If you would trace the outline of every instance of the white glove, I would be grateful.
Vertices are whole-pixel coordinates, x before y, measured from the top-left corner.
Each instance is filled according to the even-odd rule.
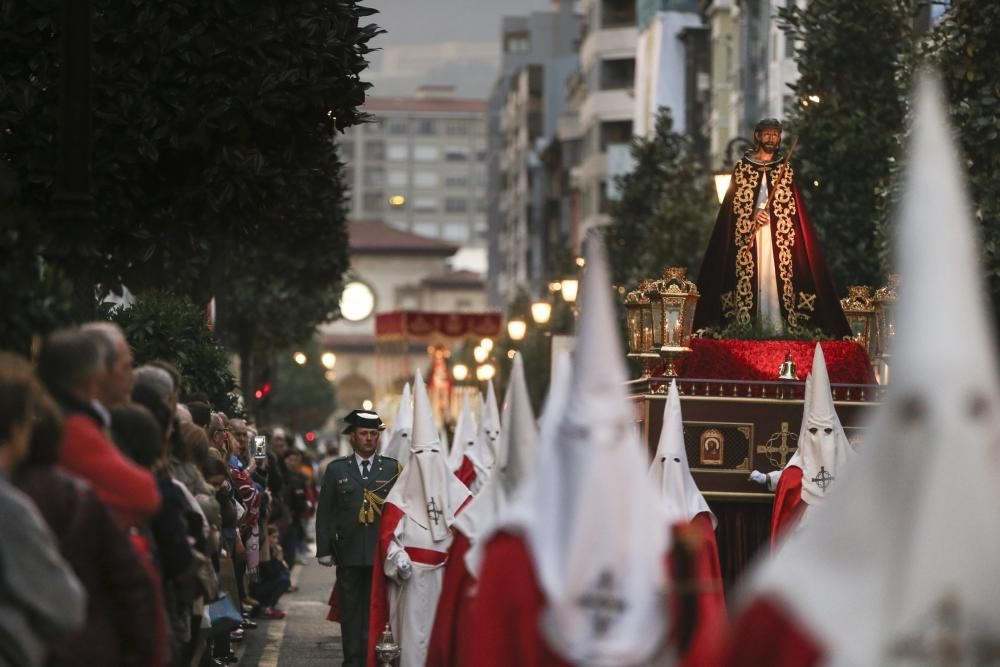
[[[412,562],[406,551],[400,551],[395,557],[395,561],[399,578],[402,580],[408,580],[412,573]]]
[[[317,557],[317,562],[321,565],[326,567],[330,567],[334,565],[334,563],[332,555],[326,555]]]
[[[768,475],[757,470],[754,470],[750,473],[749,480],[757,484],[764,485],[768,484]]]

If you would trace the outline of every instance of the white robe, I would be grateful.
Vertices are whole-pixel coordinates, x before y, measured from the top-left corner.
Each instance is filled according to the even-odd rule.
[[[438,600],[442,590],[446,560],[434,565],[419,562],[411,556],[412,572],[407,579],[401,579],[397,561],[407,546],[431,550],[447,554],[453,540],[451,536],[440,542],[433,542],[430,531],[417,523],[405,513],[393,531],[393,538],[388,548],[384,565],[389,603],[390,622],[401,651],[398,667],[423,667],[425,663]]]

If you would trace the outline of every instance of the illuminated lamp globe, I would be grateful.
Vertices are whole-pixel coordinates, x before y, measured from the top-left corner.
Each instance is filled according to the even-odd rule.
[[[473,355],[476,361],[481,364],[487,360],[489,356],[489,351],[485,349],[480,346],[476,346],[473,351]]]
[[[306,364],[307,360],[307,356],[302,352],[301,351],[293,353],[293,359],[297,365],[302,365]]]
[[[508,335],[512,341],[519,341],[524,339],[527,329],[527,323],[522,319],[513,319],[508,321],[507,328]]]
[[[479,347],[480,347],[488,352],[492,351],[494,347],[494,342],[489,338],[485,338],[481,340]]]
[[[490,364],[484,364],[477,367],[476,374],[478,380],[484,382],[488,381],[494,378],[496,370],[494,366]]]
[[[538,324],[545,324],[550,320],[552,309],[552,305],[546,301],[537,301],[531,304],[531,312],[533,321]]]
[[[321,356],[321,363],[326,369],[331,370],[335,367],[336,361],[336,355],[331,352],[324,352]]]
[[[461,382],[467,379],[469,375],[469,368],[464,364],[457,364],[453,366],[452,371],[453,376],[456,381]]]
[[[572,279],[565,279],[561,281],[561,293],[564,300],[569,303],[574,303],[577,299],[579,287],[579,280],[570,278]]]

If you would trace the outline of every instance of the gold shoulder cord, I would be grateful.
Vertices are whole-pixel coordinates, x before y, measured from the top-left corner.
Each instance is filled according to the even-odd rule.
[[[374,524],[376,515],[381,516],[381,508],[386,499],[377,495],[377,492],[381,490],[398,478],[399,471],[391,478],[372,490],[364,490],[362,504],[359,510],[358,519],[359,523],[365,525]]]

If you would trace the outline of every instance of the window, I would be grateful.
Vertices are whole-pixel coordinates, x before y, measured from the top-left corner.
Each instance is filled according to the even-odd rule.
[[[407,172],[402,170],[391,170],[388,174],[388,184],[393,187],[405,187],[408,181],[407,176]]]
[[[384,167],[380,166],[366,166],[364,169],[364,184],[367,188],[384,186],[386,176]]]
[[[633,27],[637,24],[636,9],[636,4],[635,0],[604,0],[600,3],[602,17],[601,28]]]
[[[409,156],[409,146],[405,144],[392,144],[388,146],[387,155],[389,161],[406,161]]]
[[[413,232],[418,235],[428,237],[437,238],[439,235],[439,225],[435,222],[420,221],[413,224]]]
[[[632,138],[632,121],[608,121],[600,123],[600,152],[606,152],[608,144],[621,143],[629,143]]]
[[[468,148],[460,146],[447,146],[444,150],[444,160],[450,162],[464,162],[469,160],[470,152]]]
[[[365,142],[365,157],[369,160],[384,160],[386,156],[386,152],[385,143],[380,140],[370,140]]]
[[[388,122],[388,133],[395,135],[404,135],[409,133],[409,127],[408,120],[404,119],[393,119]]]
[[[635,73],[635,58],[623,58],[625,59],[603,60],[600,64],[600,90],[614,90],[634,87]]]
[[[385,200],[385,194],[381,191],[371,191],[364,193],[362,201],[362,208],[367,213],[379,213],[383,211]]]
[[[446,175],[444,181],[445,187],[456,188],[464,188],[468,186],[468,177],[465,175],[454,174],[452,175]]]
[[[417,171],[414,176],[414,182],[417,187],[428,188],[434,188],[438,187],[440,181],[439,176],[436,172],[422,171]]]
[[[415,147],[414,154],[414,159],[417,161],[428,162],[440,160],[440,149],[436,146],[419,145]]]
[[[422,196],[414,197],[413,206],[414,211],[421,213],[437,213],[439,206],[439,201],[437,197]]]
[[[437,134],[438,130],[436,121],[429,119],[419,119],[415,121],[415,129],[417,134],[428,136]]]
[[[458,243],[466,243],[469,239],[469,228],[467,224],[458,224],[452,223],[443,225],[442,236],[445,240]]]
[[[354,143],[349,141],[344,141],[338,144],[338,149],[339,157],[344,160],[351,160],[354,156]]]
[[[365,133],[372,134],[381,134],[384,130],[384,120],[376,118],[364,124],[364,129]]]
[[[445,211],[449,213],[465,213],[468,209],[468,199],[450,197],[445,199]]]
[[[470,134],[470,124],[466,121],[459,121],[448,121],[445,127],[446,134],[450,136],[464,136]]]
[[[527,53],[530,49],[530,33],[526,31],[521,32],[515,32],[509,33],[504,36],[504,53]]]

